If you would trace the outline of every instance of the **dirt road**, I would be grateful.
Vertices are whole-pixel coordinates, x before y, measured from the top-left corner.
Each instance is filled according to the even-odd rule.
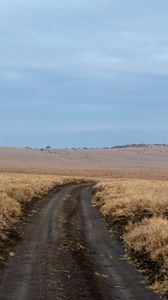
[[[52,300],[56,299],[75,300],[125,300],[153,300],[159,298],[142,283],[143,279],[133,266],[124,260],[123,253],[119,244],[114,240],[112,240],[103,220],[99,215],[95,208],[91,206],[90,201],[92,187],[88,185],[73,185],[64,187],[58,191],[55,195],[32,219],[23,235],[23,239],[18,245],[16,249],[16,255],[10,258],[5,269],[0,273],[0,299],[21,300]]]

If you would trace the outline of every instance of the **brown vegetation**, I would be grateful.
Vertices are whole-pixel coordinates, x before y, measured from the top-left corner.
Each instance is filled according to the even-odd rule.
[[[159,215],[164,214],[168,206],[168,181],[139,180],[135,180],[114,180],[101,182],[96,186],[97,192],[94,199],[98,202],[101,207],[101,212],[105,215],[112,215],[113,217],[130,216],[132,217],[138,213],[142,212],[145,210],[154,215]]]
[[[120,180],[108,180],[101,182],[99,182],[95,188],[96,191],[93,200],[107,220],[111,222],[111,226],[119,231],[120,237],[123,240],[127,250],[130,255],[133,253],[140,262],[141,267],[148,269],[146,273],[153,272],[152,277],[150,273],[150,282],[154,289],[163,294],[168,294],[168,246],[168,222],[167,218],[168,210],[168,182],[159,180],[148,180],[122,179]],[[153,267],[155,263],[157,266],[157,270]]]
[[[161,217],[153,217],[149,219],[144,218],[141,223],[137,224],[129,224],[126,228],[126,234],[124,235],[124,239],[127,244],[129,248],[134,248],[134,250],[139,251],[144,251],[150,253],[152,259],[156,261],[161,261],[163,262],[163,266],[168,269],[168,220],[165,219]]]
[[[9,228],[16,222],[18,218],[22,213],[22,209],[26,203],[30,203],[34,199],[38,199],[46,195],[53,187],[58,186],[70,182],[76,182],[81,180],[80,178],[78,179],[62,177],[42,175],[36,175],[14,174],[9,174],[0,174],[0,233],[2,233],[2,230],[5,230]]]

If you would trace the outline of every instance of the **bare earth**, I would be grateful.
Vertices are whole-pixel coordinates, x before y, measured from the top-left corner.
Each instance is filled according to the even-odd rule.
[[[13,168],[17,167],[24,168],[28,167],[33,168],[48,168],[52,169],[57,168],[87,168],[85,169],[102,168],[106,169],[109,168],[168,168],[168,147],[164,146],[147,146],[149,147],[139,148],[109,149],[67,149],[43,151],[30,149],[6,148],[0,147],[0,167]]]
[[[46,201],[46,205],[32,218],[30,223],[23,235],[22,241],[18,245],[16,249],[16,255],[8,260],[5,270],[1,270],[0,279],[0,299],[5,300],[31,300],[38,299],[43,300],[47,299],[74,300],[80,299],[95,300],[155,300],[160,299],[153,292],[146,287],[141,276],[132,265],[127,262],[123,257],[123,252],[119,244],[111,238],[103,220],[99,215],[96,209],[90,205],[91,187],[89,184],[81,185],[70,185],[59,189],[50,201]]]

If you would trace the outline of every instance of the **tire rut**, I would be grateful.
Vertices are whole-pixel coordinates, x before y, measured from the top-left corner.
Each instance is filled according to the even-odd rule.
[[[66,259],[66,264],[70,270],[69,275],[69,279],[66,283],[65,293],[67,290],[66,298],[70,300],[81,299],[91,299],[95,300],[99,299],[103,299],[97,283],[96,278],[93,271],[94,267],[91,258],[91,252],[85,243],[84,230],[82,222],[80,213],[81,207],[80,188],[73,196],[73,200],[69,201],[66,201],[63,208],[65,219],[63,226],[64,238],[64,252],[63,254]],[[76,287],[75,293],[71,295],[69,291],[71,291],[72,287]]]

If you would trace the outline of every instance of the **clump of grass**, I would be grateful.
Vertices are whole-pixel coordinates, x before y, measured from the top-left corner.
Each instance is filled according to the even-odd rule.
[[[19,203],[14,199],[10,197],[4,192],[0,192],[0,229],[5,229],[14,222],[15,218],[16,218],[20,215],[21,211],[21,207]]]
[[[138,257],[141,261],[140,265],[145,268],[149,268],[150,275],[152,271],[152,264],[151,262],[151,267],[145,263],[146,255],[149,259],[152,262],[158,266],[158,274],[153,274],[152,281],[152,287],[158,292],[163,295],[168,294],[168,218],[168,182],[159,180],[149,180],[122,179],[118,180],[108,180],[100,181],[96,186],[93,201],[99,208],[102,214],[107,217],[118,231],[120,236],[124,242],[128,253],[139,253]]]
[[[160,261],[163,263],[164,267],[168,269],[168,220],[161,217],[153,217],[149,219],[145,218],[143,221],[138,224],[129,224],[126,228],[126,232],[124,235],[124,240],[128,247],[133,249],[137,251],[145,252],[149,253],[150,257],[155,261]]]
[[[33,199],[37,199],[45,196],[52,188],[71,182],[77,183],[82,181],[84,179],[80,178],[66,177],[47,175],[39,175],[19,174],[15,174],[7,173],[5,174],[0,174],[0,234],[4,229],[6,230],[10,228],[18,219],[22,213],[22,209],[25,203],[30,203]]]
[[[146,210],[150,212],[154,215],[159,215],[164,214],[168,206],[168,182],[164,181],[140,180],[135,180],[120,180],[106,181],[98,183],[96,187],[96,192],[93,201],[99,205],[101,212],[105,215],[110,215],[114,217],[129,216],[134,216],[138,212]]]
[[[159,262],[160,267],[159,274],[155,273],[155,280],[153,284],[152,283],[152,288],[157,292],[163,295],[168,294],[168,220],[161,217],[153,217],[149,219],[145,219],[138,224],[129,224],[126,228],[126,232],[124,235],[124,241],[128,249],[128,254],[131,249],[139,253],[147,253],[152,262]]]
[[[31,201],[33,197],[39,197],[43,195],[49,191],[54,185],[58,185],[63,184],[64,180],[63,178],[59,177],[52,176],[36,175],[27,175],[21,174],[23,175],[13,174],[7,174],[3,175],[0,175],[0,190],[6,193],[10,197],[17,200],[17,201],[21,203],[24,202]]]

